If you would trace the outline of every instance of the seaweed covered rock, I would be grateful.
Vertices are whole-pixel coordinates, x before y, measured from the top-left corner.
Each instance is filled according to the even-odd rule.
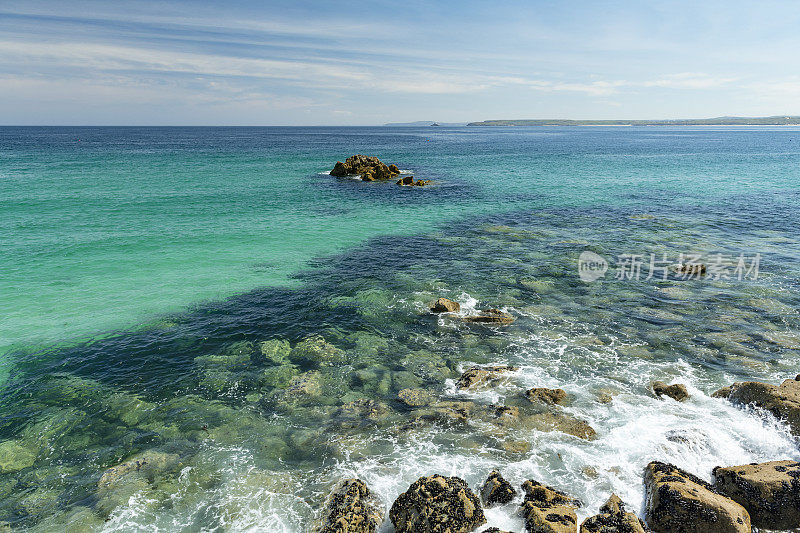
[[[750,515],[741,505],[717,492],[707,483],[693,475],[673,465],[659,462],[651,462],[645,469],[646,504],[645,517],[647,525],[657,533],[683,532],[688,533],[749,533],[751,529]]]
[[[651,385],[652,390],[657,397],[667,396],[677,401],[681,402],[689,398],[689,394],[685,385],[679,383],[668,385],[660,381],[654,381]]]
[[[494,308],[490,308],[488,309],[481,309],[477,315],[474,315],[462,317],[464,321],[475,323],[498,324],[509,324],[514,321],[514,317],[508,313]]]
[[[713,472],[715,479],[715,488],[744,507],[751,517],[752,525],[759,528],[781,530],[800,528],[800,463],[792,460],[785,460],[728,467],[716,467]]]
[[[398,391],[398,400],[402,403],[409,407],[423,407],[431,404],[434,400],[434,396],[428,391],[424,389],[412,388],[408,388]]]
[[[432,304],[430,308],[431,312],[436,313],[458,312],[460,309],[460,304],[452,300],[445,298],[439,298]]]
[[[29,446],[25,446],[22,442],[14,440],[7,440],[0,442],[0,474],[13,473],[29,467],[33,465],[35,461],[37,452]]]
[[[383,521],[383,510],[364,482],[358,479],[346,479],[336,486],[327,499],[319,519],[313,530],[314,533],[374,533]]]
[[[465,481],[457,477],[446,477],[439,475],[425,476],[414,482],[405,493],[401,494],[393,504],[390,511],[390,518],[395,528],[396,533],[468,533],[487,522],[477,496],[470,489]]]
[[[297,364],[304,365],[321,366],[341,363],[345,362],[346,352],[334,346],[326,341],[322,336],[317,335],[313,335],[305,338],[296,344],[288,356],[291,361]]]
[[[287,340],[281,339],[272,339],[259,343],[259,350],[260,358],[269,363],[280,365],[288,363],[291,350],[290,344]]]
[[[471,367],[462,374],[456,383],[457,388],[462,389],[476,388],[479,386],[489,386],[498,381],[504,378],[507,373],[518,371],[517,367],[506,365],[492,365],[494,366],[477,367]]]
[[[491,472],[481,488],[481,497],[484,504],[488,507],[498,504],[505,504],[511,502],[516,494],[516,491],[510,483],[502,477],[498,471]]]
[[[526,530],[530,533],[574,533],[577,529],[577,518],[575,510],[581,506],[580,501],[567,495],[562,492],[533,480],[529,480],[521,485],[526,494],[520,511],[525,521]]]
[[[649,531],[642,521],[633,513],[626,511],[624,504],[616,494],[612,494],[605,504],[600,509],[600,514],[588,518],[580,525],[580,533],[645,533]]]
[[[528,400],[533,403],[556,404],[563,404],[567,398],[567,393],[562,389],[532,388],[525,392],[525,395]]]
[[[733,403],[746,404],[753,404],[772,413],[776,417],[787,422],[792,433],[796,436],[800,436],[800,381],[798,376],[794,379],[787,379],[779,386],[758,382],[739,382],[716,392],[712,396],[726,398]]]
[[[359,154],[346,158],[344,164],[340,161],[336,163],[329,175],[339,177],[344,177],[350,175],[361,175],[364,181],[387,180],[401,174],[399,169],[395,164],[387,165],[382,162],[375,156],[366,156]]]

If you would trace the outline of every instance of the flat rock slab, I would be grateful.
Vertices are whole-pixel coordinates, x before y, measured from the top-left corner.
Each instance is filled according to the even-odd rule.
[[[727,467],[716,467],[713,472],[715,479],[715,485],[718,490],[744,507],[750,515],[754,527],[781,530],[800,528],[800,462],[788,460]]]
[[[734,501],[718,493],[707,483],[693,475],[673,465],[659,462],[651,462],[645,469],[646,504],[645,515],[647,525],[656,533],[750,533],[751,529],[750,517],[746,509]]]

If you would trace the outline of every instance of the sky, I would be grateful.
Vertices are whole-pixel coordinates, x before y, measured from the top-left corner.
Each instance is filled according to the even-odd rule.
[[[461,122],[495,119],[569,118],[574,119],[647,119],[734,116],[800,115],[800,1],[611,1],[393,1],[169,1],[3,0],[0,4],[0,124],[31,125],[367,125],[422,120]]]

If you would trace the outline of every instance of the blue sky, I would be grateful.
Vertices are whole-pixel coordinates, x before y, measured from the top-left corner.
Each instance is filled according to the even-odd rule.
[[[6,0],[0,4],[0,124],[204,124],[279,125],[374,124],[412,120],[463,121],[511,118],[686,118],[728,115],[767,115],[800,114],[800,1],[557,1],[493,2],[450,1],[356,2],[200,1],[118,2]]]

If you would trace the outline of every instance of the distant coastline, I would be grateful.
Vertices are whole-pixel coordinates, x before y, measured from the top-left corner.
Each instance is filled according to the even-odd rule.
[[[702,119],[645,120],[580,120],[558,119],[510,120],[491,120],[467,123],[468,126],[665,126],[676,125],[680,126],[688,125],[800,125],[800,116],[772,116],[770,117],[721,117]]]

